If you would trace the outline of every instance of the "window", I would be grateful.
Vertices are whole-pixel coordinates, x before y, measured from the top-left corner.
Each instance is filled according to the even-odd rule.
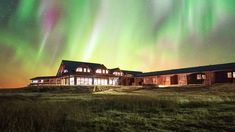
[[[62,79],[61,82],[62,86],[63,85],[67,84],[65,83],[65,79]]]
[[[89,72],[90,74],[90,69],[88,67],[87,72]]]
[[[80,78],[80,84],[83,85],[84,85],[84,78]]]
[[[108,74],[108,70],[106,70],[106,74]]]
[[[77,85],[81,85],[81,81],[80,77],[77,77]]]
[[[233,78],[235,78],[235,72],[233,72]]]
[[[68,70],[66,69],[62,72],[67,73],[68,73]]]
[[[206,79],[206,75],[202,75],[202,79],[206,80],[204,79]]]
[[[94,80],[94,85],[98,85],[98,81],[96,77]]]
[[[84,72],[87,72],[87,68],[84,68]]]
[[[91,78],[77,77],[77,85],[92,85],[92,78]],[[93,80],[95,81],[97,80]],[[97,82],[95,82],[95,83],[96,83]]]
[[[70,77],[70,85],[74,85],[74,77]]]
[[[232,78],[232,72],[228,72],[227,74],[227,78]]]
[[[201,80],[202,78],[201,74],[197,74],[197,80]]]
[[[80,67],[79,66],[76,70],[76,72],[82,72],[82,68]]]
[[[84,85],[88,85],[89,84],[89,80],[90,79],[86,78],[84,80]]]
[[[111,79],[109,79],[109,85],[113,85],[113,80]]]
[[[94,85],[108,85],[108,80],[106,79],[98,78],[94,78]],[[92,83],[92,80],[89,81]]]
[[[32,83],[38,83],[38,80],[32,80]]]
[[[89,85],[92,85],[92,78],[89,78]]]
[[[122,76],[123,75],[122,72],[114,72],[113,74],[117,76]]]
[[[96,72],[97,73],[101,73],[101,69],[97,69]]]
[[[107,79],[100,79],[100,84],[103,85],[107,85]]]
[[[102,73],[105,74],[105,70],[104,69]]]

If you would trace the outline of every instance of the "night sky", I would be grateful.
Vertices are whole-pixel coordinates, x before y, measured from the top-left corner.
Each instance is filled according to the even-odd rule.
[[[62,59],[103,63],[109,68],[119,67],[123,69],[149,71],[153,71],[203,65],[223,63],[231,62],[235,62],[235,0],[0,0],[0,66],[1,70],[0,77],[0,87],[18,87],[27,85],[31,77],[46,75],[55,75],[60,63]]]

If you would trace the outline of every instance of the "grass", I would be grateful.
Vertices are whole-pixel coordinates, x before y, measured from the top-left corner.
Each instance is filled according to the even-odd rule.
[[[94,94],[89,93],[65,92],[49,92],[48,90],[45,92],[34,92],[30,91],[24,92],[4,92],[0,94],[0,131],[41,131],[45,132],[50,131],[235,131],[235,89],[234,85],[221,85],[208,88],[184,88],[152,89],[148,90],[144,89],[118,89],[101,92]]]

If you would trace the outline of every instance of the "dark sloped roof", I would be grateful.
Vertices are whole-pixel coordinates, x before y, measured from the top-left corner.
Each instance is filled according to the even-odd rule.
[[[167,70],[163,71],[149,72],[144,73],[140,76],[149,76],[164,75],[172,74],[187,73],[203,72],[208,71],[215,71],[224,70],[228,69],[235,70],[235,63],[225,63],[227,64],[222,64],[210,65],[204,66],[192,67],[179,69]]]
[[[74,61],[66,60],[62,60],[61,64],[64,66],[64,69],[67,69],[69,74],[75,72],[78,67],[82,65],[85,65],[92,69],[93,71],[99,68],[103,68],[108,69],[102,64],[96,63],[84,62]]]
[[[134,76],[138,76],[142,74],[144,73],[140,71],[134,71],[124,70],[120,70],[125,74],[130,74]]]
[[[45,79],[56,78],[57,78],[57,76],[38,76],[40,77],[36,77],[29,79],[32,80]]]
[[[121,71],[120,68],[112,68],[114,69],[109,69],[110,72]]]

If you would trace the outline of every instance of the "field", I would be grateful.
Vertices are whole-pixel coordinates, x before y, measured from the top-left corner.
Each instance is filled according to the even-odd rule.
[[[45,132],[50,131],[132,131],[235,131],[235,84],[226,84],[224,85],[215,85],[211,87],[184,87],[162,88],[142,88],[136,87],[126,88],[116,88],[101,92],[91,93],[80,93],[75,90],[35,90],[0,90],[0,131],[41,131]]]

